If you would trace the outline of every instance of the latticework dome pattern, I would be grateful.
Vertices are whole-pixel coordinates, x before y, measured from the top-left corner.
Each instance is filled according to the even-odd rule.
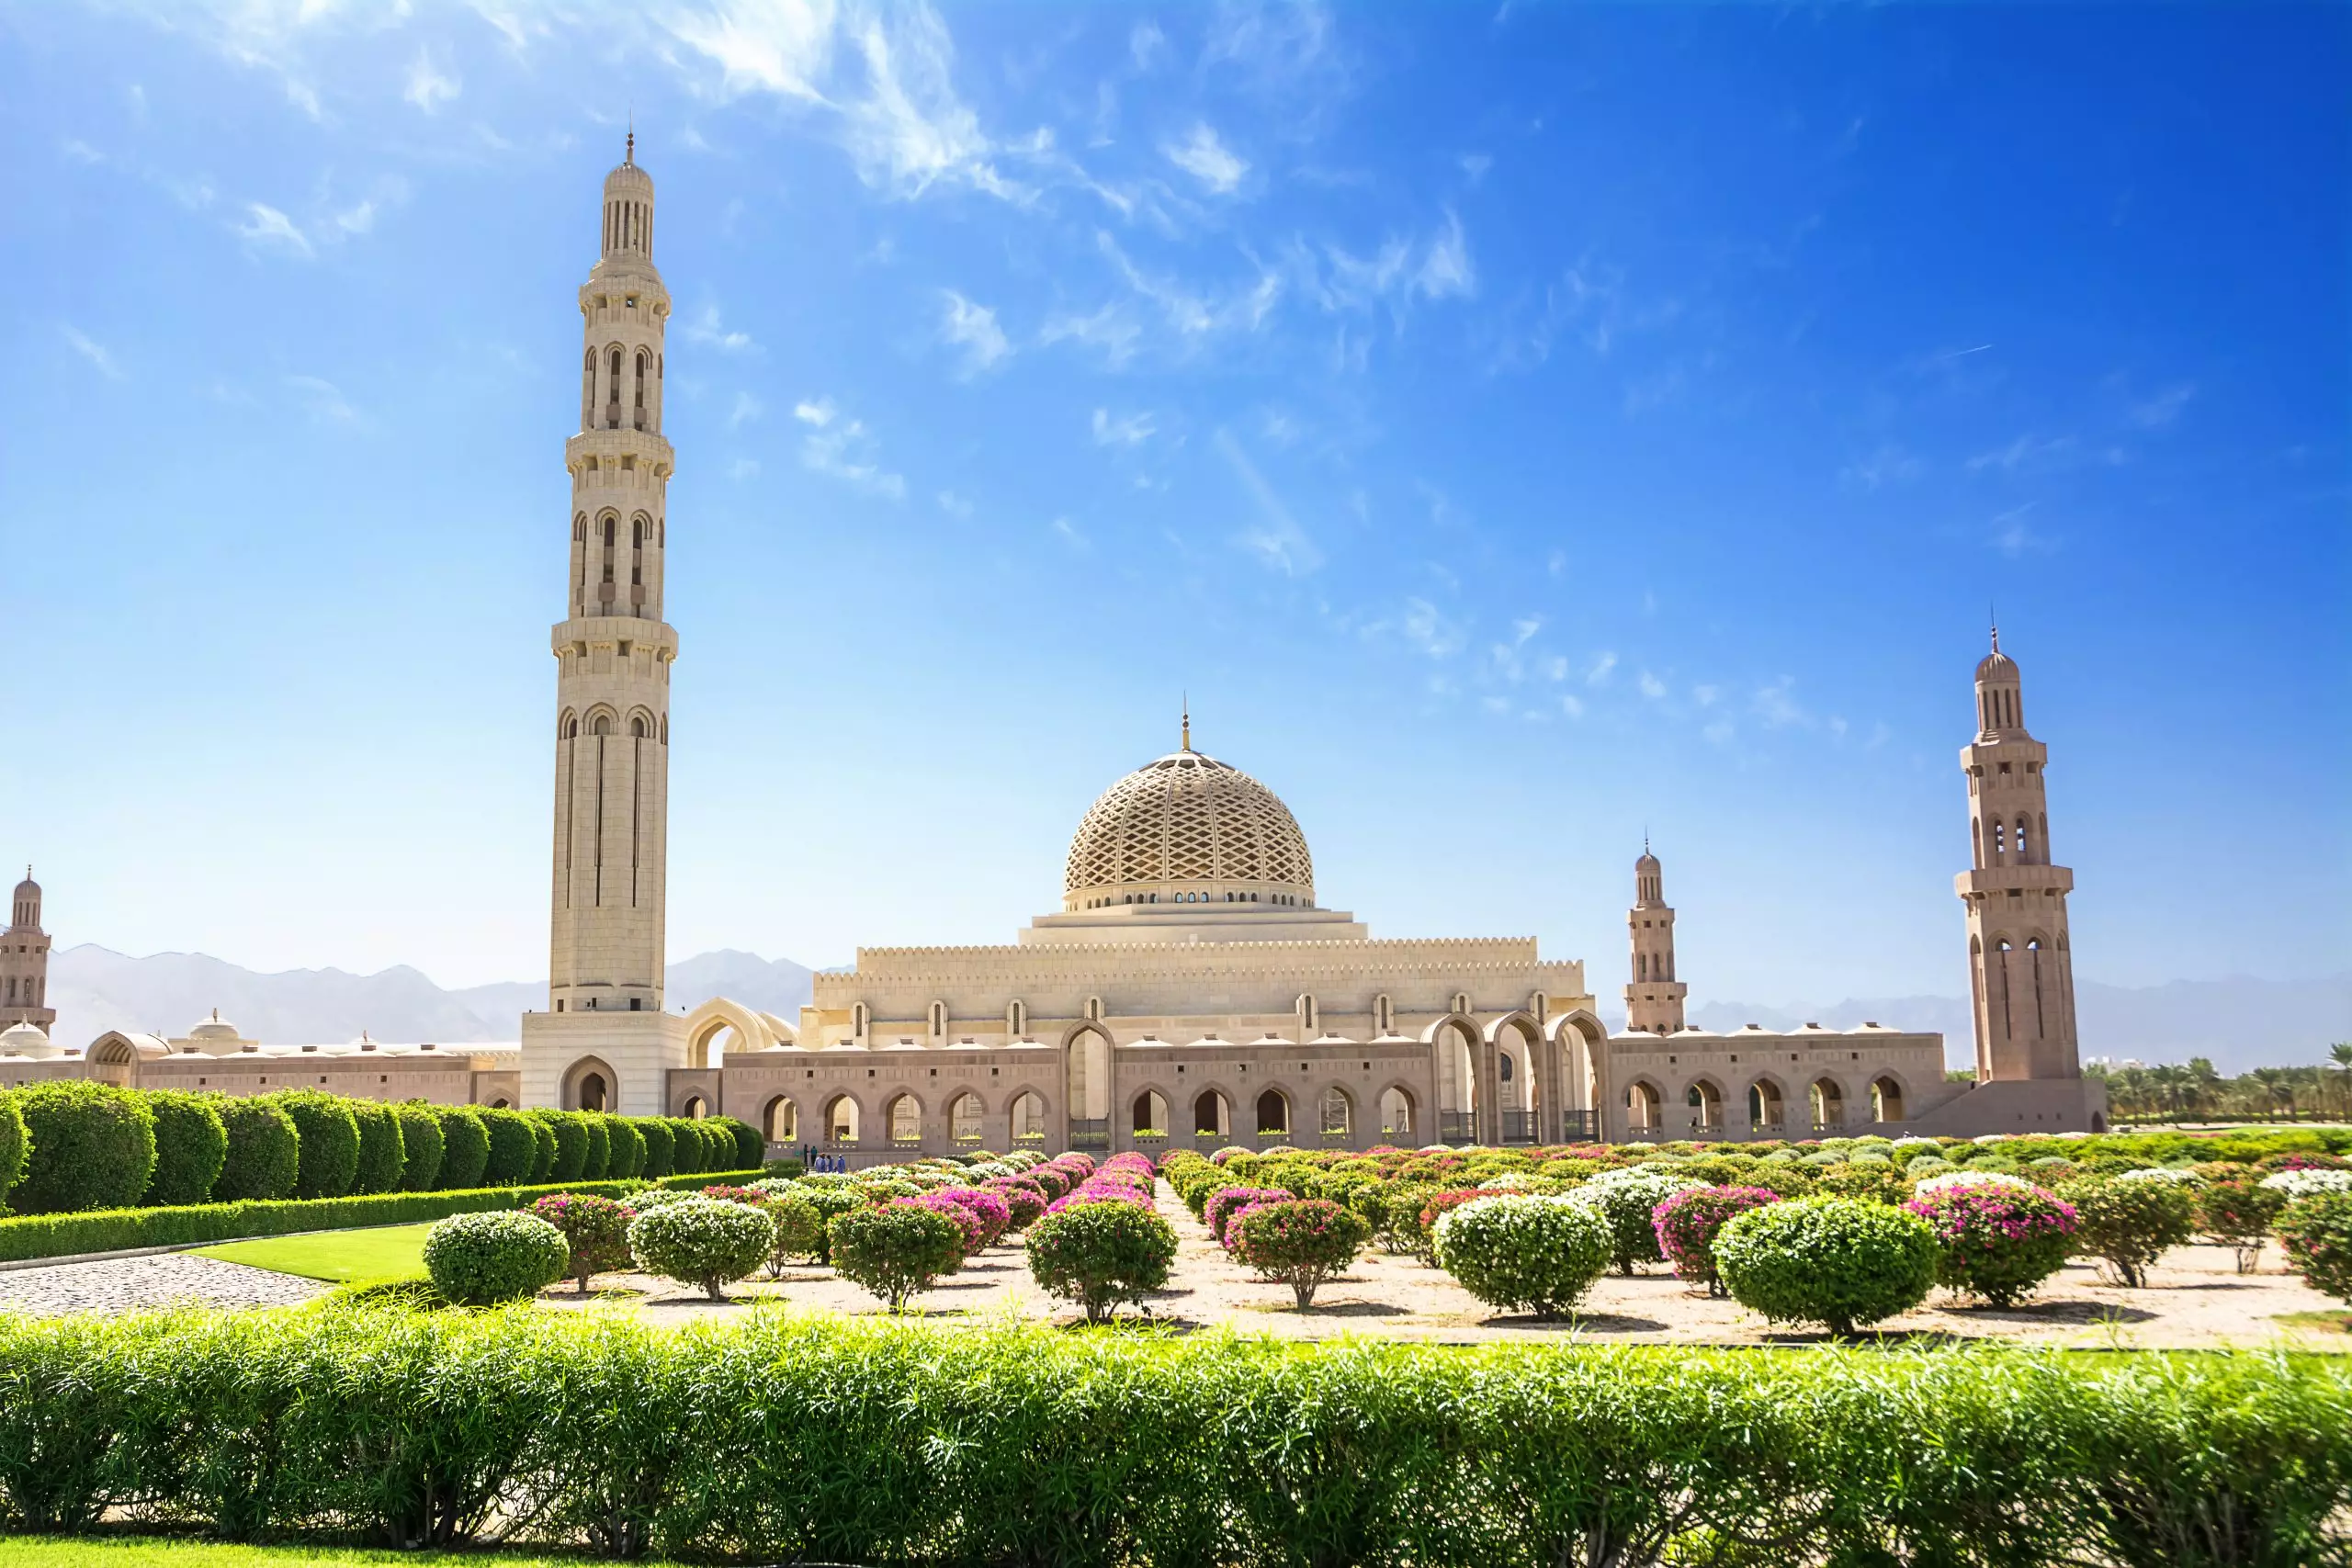
[[[1278,891],[1306,906],[1313,903],[1313,869],[1307,844],[1292,814],[1271,789],[1240,770],[1200,753],[1182,750],[1158,759],[1116,782],[1089,809],[1073,837],[1066,866],[1065,895],[1112,888],[1221,887]]]

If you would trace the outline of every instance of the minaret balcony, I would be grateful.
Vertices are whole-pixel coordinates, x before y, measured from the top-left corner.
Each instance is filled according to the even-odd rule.
[[[2013,891],[2025,897],[2039,897],[2052,894],[2062,896],[2073,890],[2073,871],[2067,866],[2048,864],[2006,864],[1965,871],[1955,876],[1955,893],[1964,901],[2004,899]]]
[[[570,437],[566,444],[566,468],[577,478],[583,476],[586,458],[597,459],[597,479],[604,479],[608,472],[617,480],[624,457],[637,459],[637,467],[665,481],[673,473],[675,457],[671,444],[657,432],[635,428],[623,423],[622,427],[582,431]]]

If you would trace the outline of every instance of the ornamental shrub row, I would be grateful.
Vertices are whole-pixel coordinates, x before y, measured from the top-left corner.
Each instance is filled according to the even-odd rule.
[[[2305,1564],[2341,1561],[2340,1522],[2352,1500],[2352,1368],[2344,1359],[2253,1353],[2114,1358],[2009,1351],[1749,1353],[1662,1347],[1303,1345],[1227,1337],[1076,1337],[1042,1329],[944,1331],[906,1323],[764,1313],[741,1324],[665,1330],[626,1317],[525,1311],[414,1313],[356,1306],[296,1312],[0,1321],[0,1526],[25,1530],[80,1530],[118,1509],[226,1539],[456,1547],[503,1539],[616,1557],[921,1564],[1330,1563],[1510,1568],[1561,1563]]]
[[[593,1112],[439,1106],[413,1100],[398,1106],[301,1089],[253,1097],[129,1089],[85,1080],[58,1080],[0,1095],[0,1194],[17,1213],[30,1214],[253,1200],[309,1199],[749,1169],[760,1165],[764,1146],[758,1131],[734,1119],[630,1119]]]
[[[418,1193],[401,1192],[326,1200],[252,1200],[165,1208],[122,1209],[0,1219],[0,1261],[17,1261],[152,1247],[190,1245],[309,1232],[424,1222],[455,1213],[525,1206],[542,1194],[560,1190],[617,1198],[642,1184],[631,1179],[607,1182],[484,1188]],[[699,1187],[706,1178],[676,1179],[688,1187]]]

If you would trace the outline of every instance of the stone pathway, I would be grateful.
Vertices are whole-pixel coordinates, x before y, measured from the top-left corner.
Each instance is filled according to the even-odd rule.
[[[286,1306],[309,1301],[330,1288],[326,1283],[185,1252],[0,1272],[0,1309],[44,1316],[88,1310],[112,1314],[185,1304],[223,1307]]]

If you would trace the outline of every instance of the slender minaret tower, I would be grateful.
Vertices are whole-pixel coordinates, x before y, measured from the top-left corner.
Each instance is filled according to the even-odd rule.
[[[1976,1067],[1979,1081],[2080,1077],[2066,900],[2073,886],[2071,870],[2052,863],[2044,785],[2047,749],[2024,728],[2019,667],[2000,650],[1996,626],[1990,653],[1976,667],[1975,684],[1977,735],[1960,753],[1971,802],[1972,869],[1955,878],[1955,889],[1964,904],[1970,942]]]
[[[0,1030],[20,1022],[31,1023],[47,1033],[53,1030],[56,1012],[46,1004],[46,984],[51,942],[41,928],[42,892],[28,866],[26,877],[14,890],[11,922],[0,942]]]
[[[605,178],[600,216],[600,256],[577,297],[583,320],[580,431],[565,443],[571,497],[565,618],[551,630],[558,671],[548,1014],[526,1017],[524,1099],[530,1104],[573,1104],[588,1070],[617,1090],[618,1109],[636,1114],[662,1109],[662,1067],[684,1065],[663,1025],[669,685],[678,637],[662,619],[667,483],[674,456],[662,431],[665,330],[672,301],[653,262],[653,181],[635,164],[633,132],[624,162]],[[643,1028],[534,1024],[531,1018],[607,1020],[622,1013],[644,1016]],[[606,1057],[583,1067],[589,1047]]]
[[[1687,987],[1676,978],[1673,928],[1676,912],[1662,900],[1662,863],[1651,853],[1645,835],[1644,854],[1636,861],[1636,903],[1628,912],[1632,980],[1625,988],[1628,1032],[1674,1033],[1684,1027]]]

